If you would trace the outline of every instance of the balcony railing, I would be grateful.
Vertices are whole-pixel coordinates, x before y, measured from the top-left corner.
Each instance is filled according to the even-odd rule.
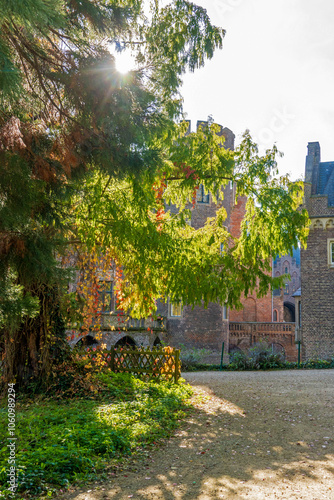
[[[230,333],[236,332],[253,333],[258,335],[279,334],[294,334],[295,330],[295,323],[281,322],[229,322],[229,329]]]

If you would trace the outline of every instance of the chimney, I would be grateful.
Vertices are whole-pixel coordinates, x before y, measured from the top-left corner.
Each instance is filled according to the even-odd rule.
[[[317,190],[320,159],[320,146],[319,142],[308,142],[308,154],[306,158],[305,171],[305,183],[309,183],[312,184],[311,190],[311,194],[316,194]]]

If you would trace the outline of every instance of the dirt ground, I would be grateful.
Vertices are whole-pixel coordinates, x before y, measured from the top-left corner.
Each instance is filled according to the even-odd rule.
[[[252,500],[271,499],[303,499],[307,500],[334,499],[334,370],[250,372],[202,372],[182,374],[194,388],[195,394],[193,399],[195,407],[182,426],[164,446],[150,452],[144,459],[138,459],[116,473],[110,473],[110,481],[94,485],[66,495],[66,499],[85,500],[110,499],[191,500],[242,499]]]

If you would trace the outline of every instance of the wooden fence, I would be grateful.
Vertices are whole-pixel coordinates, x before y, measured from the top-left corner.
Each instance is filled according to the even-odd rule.
[[[108,364],[113,372],[131,373],[139,377],[148,378],[154,380],[169,379],[177,383],[181,375],[181,371],[180,350],[169,347],[162,348],[112,348],[108,353]]]

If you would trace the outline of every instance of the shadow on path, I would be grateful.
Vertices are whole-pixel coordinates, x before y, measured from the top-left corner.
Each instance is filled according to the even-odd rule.
[[[127,498],[161,500],[211,500],[227,498],[260,500],[266,498],[317,500],[324,499],[334,500],[334,370],[250,372],[204,372],[184,374],[185,379],[194,386],[194,408],[184,423],[166,445],[132,461],[129,467],[110,474],[110,482],[89,486],[84,490],[66,495],[66,499],[81,500],[103,499],[122,500]]]

